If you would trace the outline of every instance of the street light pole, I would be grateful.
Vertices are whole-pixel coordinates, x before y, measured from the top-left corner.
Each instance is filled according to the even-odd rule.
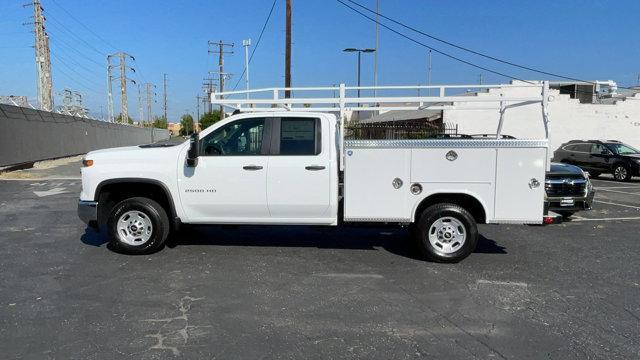
[[[358,98],[360,98],[360,94],[361,90],[360,91],[361,81],[361,54],[364,53],[373,53],[377,50],[375,49],[367,48],[363,49],[353,48],[347,48],[342,51],[347,52],[357,52],[357,85],[358,89],[357,90],[357,94]]]

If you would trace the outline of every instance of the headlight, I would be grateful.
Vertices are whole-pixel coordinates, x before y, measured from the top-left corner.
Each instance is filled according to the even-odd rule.
[[[588,180],[589,179],[589,175],[588,173],[581,169],[581,172],[584,178]]]
[[[640,164],[640,159],[635,159],[636,163]]]
[[[93,165],[94,161],[89,159],[83,159],[82,162],[83,167],[89,167]]]

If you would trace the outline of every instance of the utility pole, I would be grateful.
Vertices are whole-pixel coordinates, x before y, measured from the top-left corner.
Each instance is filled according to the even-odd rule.
[[[228,51],[224,51],[224,47],[227,46],[233,48],[234,44],[232,43],[225,43],[221,40],[217,42],[208,41],[208,46],[215,45],[219,46],[217,52],[218,54],[218,63],[220,76],[219,81],[219,85],[220,93],[224,93],[224,57],[223,59],[224,54],[233,54],[233,50]],[[220,109],[220,119],[224,119],[224,108],[221,104]],[[216,52],[209,49],[208,51],[210,54]],[[221,99],[223,98],[221,95]]]
[[[144,116],[142,102],[141,89],[140,84],[137,84],[137,97],[139,116],[139,124],[142,128],[144,121]]]
[[[197,115],[194,126],[196,130],[197,128],[197,122],[199,121],[200,115],[200,100],[201,98],[199,94],[196,96],[197,102],[196,101],[197,108],[196,106],[197,111],[196,113]]]
[[[375,42],[374,65],[374,87],[378,87],[378,63],[379,41],[379,20],[380,4],[380,0],[376,0],[376,12],[375,35]],[[374,89],[374,98],[377,94],[377,91],[378,90]]]
[[[249,40],[243,40],[243,46],[245,50],[245,86],[247,91],[246,95],[246,99],[249,99],[249,95],[248,90],[249,92],[249,54],[248,49],[251,44],[251,39],[247,39]]]
[[[163,75],[163,103],[164,101],[163,108],[163,113],[165,121],[167,121],[167,75],[165,72]]]
[[[156,94],[154,89],[156,85],[149,83],[145,83],[146,98],[147,110],[147,122],[150,128],[151,140],[152,144],[154,141],[154,131],[152,121],[152,102],[155,102],[155,96]]]
[[[428,86],[431,86],[432,76],[432,52],[433,51],[429,50],[428,57],[428,71],[427,82]],[[429,88],[428,93],[430,97],[431,95],[431,88]]]
[[[292,13],[291,8],[291,0],[286,0],[286,25],[285,48],[285,88],[291,88],[291,17]],[[290,98],[290,90],[285,90],[285,98]]]
[[[108,115],[109,119],[107,119],[111,122],[114,122],[114,110],[112,90],[112,78],[113,80],[112,71],[113,66],[111,63],[111,56],[107,56],[107,71],[108,85],[107,89],[108,93],[108,104],[107,102],[108,110]],[[142,119],[139,120],[142,121]]]
[[[127,86],[127,81],[131,81],[133,84],[137,84],[134,80],[127,77],[127,70],[135,72],[134,68],[127,66],[126,61],[128,58],[134,60],[134,57],[126,53],[122,52],[117,53],[108,55],[108,66],[110,66],[110,58],[113,57],[117,58],[119,61],[119,72],[121,96],[121,121],[128,123],[129,116],[128,115],[128,109]],[[111,82],[111,78],[109,81]]]
[[[45,18],[43,15],[43,9],[40,0],[33,0],[33,2],[23,6],[34,6],[33,20],[35,40],[34,49],[35,47],[35,57],[37,76],[37,94],[40,109],[46,111],[53,111],[52,81],[51,66],[49,42],[49,38],[45,28]]]
[[[479,85],[483,85],[483,74],[479,74]]]

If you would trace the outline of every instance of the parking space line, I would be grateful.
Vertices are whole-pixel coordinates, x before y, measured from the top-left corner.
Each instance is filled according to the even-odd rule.
[[[9,178],[1,178],[0,176],[0,181],[32,181],[30,182],[37,181],[58,180],[81,180],[81,177],[54,177],[36,178],[38,177],[30,178],[19,178],[15,179]]]
[[[594,202],[595,202],[612,205],[616,205],[618,206],[631,208],[635,209],[640,210],[640,207],[628,205],[615,203],[602,201],[600,200],[594,200]]]
[[[584,218],[580,217],[580,218],[571,219],[571,222],[593,221],[605,221],[624,220],[640,220],[640,217],[630,217],[610,218]]]
[[[635,195],[640,196],[640,193],[624,192],[625,191],[612,190],[605,188],[598,188],[595,190],[602,191],[606,191],[614,193],[624,194]]]
[[[640,186],[614,186],[608,187],[609,186],[605,187],[594,187],[597,189],[627,189],[631,188],[633,189],[640,188]]]

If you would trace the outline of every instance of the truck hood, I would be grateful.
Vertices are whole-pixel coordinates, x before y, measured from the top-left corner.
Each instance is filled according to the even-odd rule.
[[[87,159],[93,155],[104,155],[121,153],[133,151],[140,150],[140,146],[128,146],[126,147],[119,147],[102,149],[91,151],[86,155]]]
[[[553,176],[572,175],[577,176],[575,175],[583,176],[582,170],[578,167],[573,165],[562,163],[558,163],[552,162],[549,170],[551,171],[547,172],[547,176]]]
[[[85,156],[86,159],[99,160],[107,160],[140,161],[157,161],[171,157],[172,154],[178,154],[185,144],[173,144],[169,146],[158,146],[154,145],[150,146],[133,146],[110,148],[97,150],[89,152]]]

